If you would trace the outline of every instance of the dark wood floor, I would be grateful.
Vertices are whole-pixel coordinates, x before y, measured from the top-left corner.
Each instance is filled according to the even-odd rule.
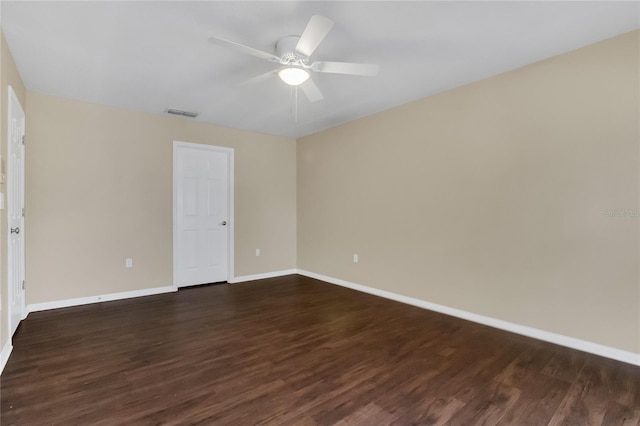
[[[136,425],[179,424],[249,425],[256,424],[293,425],[481,424],[538,425],[640,425],[640,368],[519,336],[295,275],[249,283],[198,287],[175,293],[29,314],[15,336],[14,350],[1,379],[1,425]]]

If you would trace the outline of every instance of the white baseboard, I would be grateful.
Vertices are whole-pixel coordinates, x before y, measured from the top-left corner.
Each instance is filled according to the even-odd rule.
[[[298,269],[290,269],[288,270],[284,270],[265,273],[250,275],[235,277],[230,280],[229,279],[229,283],[238,283],[242,282],[258,280],[262,279],[278,277],[283,276],[290,275],[298,273]]]
[[[544,341],[571,348],[631,364],[640,366],[640,353],[635,353],[571,337],[542,330],[469,312],[382,290],[303,270],[298,270],[298,274],[359,291],[411,305],[478,323]]]
[[[61,300],[27,305],[27,312],[34,312],[82,305],[110,301],[139,297],[172,292],[178,290],[172,286],[166,286],[164,287],[160,287],[124,292],[114,293],[95,296]]]
[[[13,348],[12,345],[11,339],[9,338],[3,347],[0,353],[0,374],[1,374],[5,367],[7,363]]]

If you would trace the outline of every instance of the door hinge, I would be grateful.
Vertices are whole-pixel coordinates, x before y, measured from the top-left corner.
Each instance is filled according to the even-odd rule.
[[[25,145],[25,135],[22,135],[22,144]]]
[[[22,208],[22,217],[26,216],[25,215],[25,208]]]
[[[22,284],[22,289],[24,292],[25,288],[25,282],[23,279]]]

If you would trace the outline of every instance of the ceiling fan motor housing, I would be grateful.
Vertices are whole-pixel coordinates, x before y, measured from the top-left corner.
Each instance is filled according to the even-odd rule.
[[[301,65],[306,62],[307,58],[300,55],[295,52],[295,49],[301,36],[286,36],[277,41],[276,46],[276,53],[281,59],[281,64]]]

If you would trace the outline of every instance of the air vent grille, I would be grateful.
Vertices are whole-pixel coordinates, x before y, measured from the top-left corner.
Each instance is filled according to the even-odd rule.
[[[198,116],[198,113],[194,112],[181,110],[179,109],[170,108],[166,110],[166,113],[176,115],[183,116],[191,118],[194,118]]]

